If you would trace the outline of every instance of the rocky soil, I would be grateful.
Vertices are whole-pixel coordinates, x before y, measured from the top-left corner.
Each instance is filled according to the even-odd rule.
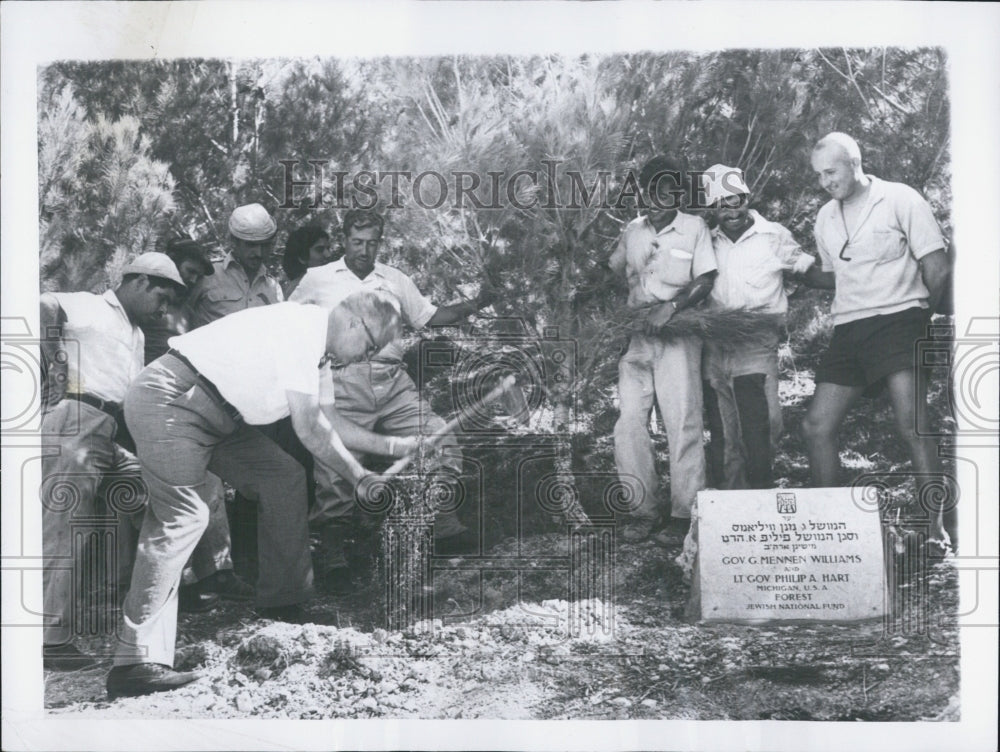
[[[926,589],[921,613],[901,613],[893,620],[850,625],[743,626],[691,624],[682,619],[687,589],[673,560],[681,547],[678,539],[665,549],[650,543],[618,546],[614,582],[608,598],[569,602],[566,572],[437,572],[433,587],[435,619],[422,621],[403,631],[388,631],[376,625],[378,588],[370,585],[350,598],[319,598],[309,607],[316,624],[296,625],[257,619],[249,606],[228,604],[207,614],[182,616],[177,666],[202,670],[202,679],[172,692],[108,702],[102,685],[110,662],[90,671],[46,675],[46,703],[51,713],[110,718],[339,718],[682,719],[909,720],[958,718],[957,576],[948,560],[913,574],[901,587]],[[541,556],[566,553],[567,536],[553,533],[504,544],[491,553]],[[93,641],[90,650],[109,649],[109,642]]]

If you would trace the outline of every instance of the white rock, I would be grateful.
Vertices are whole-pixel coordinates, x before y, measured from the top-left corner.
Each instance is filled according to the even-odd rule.
[[[655,708],[658,704],[657,700],[650,698],[642,700],[641,705],[650,708]]]
[[[256,706],[256,704],[249,693],[242,693],[236,697],[236,706],[239,711],[247,713],[252,711]]]
[[[632,701],[625,697],[617,697],[610,701],[612,704],[617,705],[623,707],[629,707],[632,705]]]
[[[373,711],[378,708],[378,704],[374,697],[364,697],[359,704],[362,707]]]

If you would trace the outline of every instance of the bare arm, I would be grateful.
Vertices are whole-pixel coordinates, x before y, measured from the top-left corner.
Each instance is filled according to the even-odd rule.
[[[930,294],[929,299],[929,309],[931,313],[936,312],[949,283],[950,275],[950,266],[948,256],[944,250],[936,250],[922,257],[919,262],[923,280]]]
[[[45,293],[40,296],[40,326],[42,334],[40,346],[45,394],[44,405],[54,405],[64,397],[68,380],[68,365],[63,338],[63,325],[66,320],[66,316],[57,299],[53,295]]]
[[[676,311],[695,306],[707,297],[713,288],[715,279],[717,275],[717,271],[713,271],[700,275],[687,284],[672,300],[675,305]]]
[[[805,273],[795,276],[807,286],[815,288],[832,290],[835,289],[835,276],[833,271],[823,271],[817,262],[809,268]]]
[[[447,326],[462,323],[471,315],[477,312],[479,308],[475,302],[471,301],[466,301],[455,304],[439,306],[433,316],[427,321],[427,326]]]
[[[338,434],[321,408],[317,396],[288,391],[286,395],[289,406],[293,428],[305,447],[320,461],[330,466],[338,474],[356,484],[365,476],[369,474],[347,450]]]
[[[335,433],[339,435],[345,447],[352,451],[368,454],[375,454],[397,458],[402,457],[415,450],[418,440],[414,437],[392,436],[378,434],[362,427],[339,413],[334,405],[323,405],[322,411]]]
[[[647,315],[645,329],[647,334],[653,335],[673,317],[677,312],[686,308],[692,307],[706,298],[712,290],[717,271],[713,270],[697,277],[690,282],[671,300],[653,307]]]

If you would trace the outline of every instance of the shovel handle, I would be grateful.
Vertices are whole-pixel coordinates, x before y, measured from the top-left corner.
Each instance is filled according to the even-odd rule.
[[[465,409],[438,431],[425,440],[424,445],[433,447],[440,443],[444,438],[451,434],[470,413],[497,400],[517,383],[514,375],[509,375],[503,379],[499,385],[492,390],[475,405]],[[399,459],[384,472],[380,474],[384,479],[398,474],[407,468],[413,460],[415,454],[409,454]]]

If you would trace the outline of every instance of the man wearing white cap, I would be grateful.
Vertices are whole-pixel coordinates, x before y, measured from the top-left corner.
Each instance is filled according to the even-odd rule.
[[[279,282],[269,275],[265,265],[272,246],[277,227],[274,220],[263,206],[253,203],[236,208],[229,217],[230,250],[222,259],[213,263],[214,273],[205,277],[193,289],[186,303],[190,316],[191,328],[199,327],[231,313],[253,307],[281,302],[283,298]]]
[[[134,457],[116,443],[116,435],[125,429],[122,406],[128,386],[143,368],[144,337],[139,325],[160,318],[184,284],[173,261],[163,253],[145,253],[124,267],[122,283],[101,295],[86,292],[66,293],[45,293],[40,297],[43,361],[46,365],[45,384],[46,411],[41,422],[44,442],[57,451],[43,455],[41,491],[45,566],[43,572],[45,624],[43,635],[44,667],[60,671],[82,668],[95,663],[73,645],[73,577],[78,568],[74,548],[75,529],[98,516],[97,498],[103,492],[125,533],[127,514],[141,510],[145,495],[138,483],[139,470]]]
[[[670,451],[670,513],[673,532],[688,526],[696,493],[705,487],[705,453],[703,447],[703,407],[700,369],[701,341],[694,337],[660,338],[652,331],[668,322],[676,312],[704,300],[711,289],[717,267],[708,228],[703,219],[678,211],[685,190],[683,165],[666,156],[656,156],[643,166],[638,180],[650,210],[627,224],[608,263],[611,269],[624,275],[629,286],[628,306],[648,309],[649,333],[632,334],[628,351],[619,363],[620,416],[614,428],[616,466],[621,481],[633,487],[640,504],[622,534],[631,542],[650,536],[663,503],[648,426],[654,402],[659,405]]]
[[[767,333],[767,342],[725,345],[706,340],[703,353],[704,396],[711,437],[708,453],[710,470],[715,486],[722,489],[771,488],[773,448],[783,429],[778,390],[778,369],[777,348],[779,331]],[[750,192],[741,169],[715,164],[702,174],[706,203],[713,209],[717,224],[711,232],[719,272],[709,298],[711,306],[722,308],[752,308],[783,315],[789,307],[783,284],[784,272],[803,274],[815,259],[802,251],[789,230],[750,209]]]
[[[831,310],[835,331],[816,373],[816,390],[803,424],[814,485],[823,487],[839,485],[838,431],[848,412],[864,395],[887,386],[898,432],[909,448],[918,485],[917,499],[925,499],[924,489],[943,480],[936,445],[918,432],[918,424],[927,425],[926,379],[917,379],[916,342],[926,336],[928,319],[936,310],[948,286],[950,266],[945,242],[928,202],[916,191],[905,184],[884,181],[863,172],[860,148],[852,137],[834,131],[818,141],[811,155],[812,167],[831,200],[820,209],[815,223],[815,237],[821,264],[803,277],[807,283],[836,291]],[[930,535],[944,551],[946,532],[954,548],[957,544],[957,516],[953,505],[935,512]]]

